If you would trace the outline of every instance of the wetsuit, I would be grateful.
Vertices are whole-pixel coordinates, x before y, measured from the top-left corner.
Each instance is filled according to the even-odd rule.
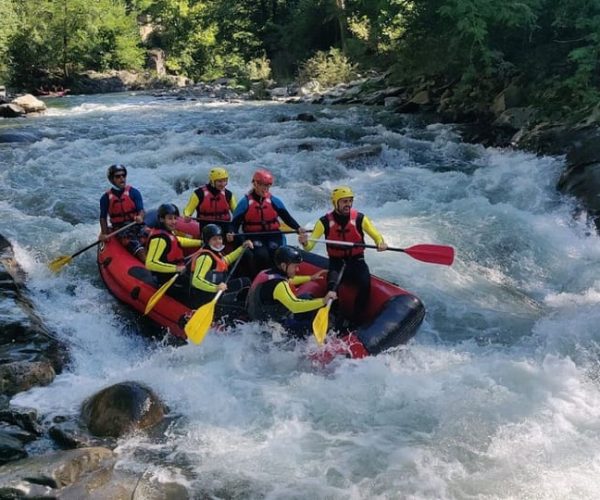
[[[272,268],[260,272],[254,280],[250,288],[247,301],[248,313],[252,320],[261,321],[271,320],[280,323],[294,335],[299,337],[303,337],[311,333],[311,323],[318,309],[324,306],[323,298],[306,298],[298,297],[292,287],[310,281],[311,276],[296,276],[290,279],[278,269]]]
[[[160,286],[170,279],[177,270],[177,265],[186,264],[184,248],[198,247],[203,243],[199,240],[176,236],[171,232],[161,228],[156,228],[151,230],[148,245],[147,256],[145,264],[147,269],[151,271],[156,278]],[[180,274],[174,284],[168,289],[167,294],[183,303],[196,308],[197,298],[190,290],[189,274],[187,270]]]
[[[364,248],[356,247],[327,245],[327,250],[329,261],[328,290],[333,290],[335,282],[345,260],[346,268],[341,282],[355,285],[357,292],[354,304],[346,309],[351,310],[352,314],[349,318],[352,323],[359,325],[363,322],[363,314],[369,302],[370,296],[370,271],[364,259]],[[367,216],[353,209],[349,216],[344,216],[335,211],[330,212],[318,220],[313,229],[311,239],[318,239],[324,235],[327,240],[345,241],[355,243],[364,243],[364,233],[368,234],[378,245],[383,242],[383,237],[375,228]],[[315,245],[315,241],[309,241],[303,248],[309,252]]]
[[[197,289],[198,306],[208,303],[214,298],[218,290],[216,285],[226,281],[230,265],[241,257],[244,247],[239,247],[227,255],[206,248],[202,251],[196,261],[192,279],[192,286]],[[245,309],[245,299],[250,283],[250,279],[246,277],[227,280],[227,291],[222,294],[216,304],[217,316],[226,320],[240,319],[246,316]]]

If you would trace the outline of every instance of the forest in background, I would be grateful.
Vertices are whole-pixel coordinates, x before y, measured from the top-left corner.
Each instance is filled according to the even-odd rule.
[[[147,49],[156,48],[164,50],[167,72],[203,82],[226,76],[246,85],[255,80],[286,82],[296,79],[316,79],[328,84],[350,79],[367,70],[387,71],[392,83],[453,86],[453,98],[485,102],[510,84],[518,86],[526,101],[556,118],[599,102],[600,0],[207,0],[0,0],[0,81],[17,90],[35,89],[43,83],[59,82],[67,86],[76,75],[87,70],[130,69],[140,71],[144,66]]]

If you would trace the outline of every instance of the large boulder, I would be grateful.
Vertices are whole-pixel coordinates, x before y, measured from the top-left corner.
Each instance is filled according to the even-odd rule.
[[[561,192],[575,197],[581,202],[581,206],[586,210],[591,219],[595,223],[598,230],[600,229],[600,127],[595,126],[591,127],[575,128],[563,130],[561,144],[567,136],[571,141],[565,149],[567,153],[566,158],[567,166],[560,177],[557,187]]]
[[[48,361],[19,361],[15,362],[0,364],[0,394],[13,395],[30,389],[35,386],[45,386],[50,384],[54,379],[56,375],[51,363]]]
[[[103,448],[88,448],[66,451],[62,451],[39,457],[29,458],[7,464],[0,468],[0,498],[59,498],[56,494],[57,490],[73,484],[89,474],[101,470],[112,470],[115,462],[115,456],[111,450]]]
[[[13,395],[37,385],[48,385],[54,378],[55,374],[60,372],[66,360],[66,348],[45,327],[30,301],[25,284],[26,275],[15,260],[11,244],[0,234],[0,394]]]
[[[147,56],[146,67],[150,70],[156,72],[157,76],[161,77],[166,75],[165,60],[165,54],[163,50],[158,48],[154,48],[147,51]]]
[[[129,432],[150,428],[162,421],[167,409],[151,389],[140,383],[128,381],[117,384],[104,389],[87,400],[83,403],[81,415],[90,432],[98,437],[119,437]]]
[[[12,103],[22,108],[26,113],[41,112],[47,110],[46,104],[42,101],[30,94],[25,94],[25,95],[18,97],[12,101]]]
[[[19,460],[27,457],[27,453],[22,441],[11,435],[7,432],[0,430],[0,465],[16,460]]]
[[[26,111],[20,106],[16,104],[12,103],[7,103],[5,104],[0,104],[0,117],[7,118],[13,118],[21,116],[26,114]],[[1,142],[12,142],[10,141],[0,141]]]

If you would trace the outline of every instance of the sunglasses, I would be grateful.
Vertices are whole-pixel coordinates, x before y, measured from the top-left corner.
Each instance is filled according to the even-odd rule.
[[[257,184],[263,187],[270,187],[273,185],[268,183],[257,182]]]
[[[116,179],[122,178],[126,178],[126,174],[116,174],[112,177]]]

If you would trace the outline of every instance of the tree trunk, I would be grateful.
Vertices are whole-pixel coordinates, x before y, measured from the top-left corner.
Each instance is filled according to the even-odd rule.
[[[68,0],[63,0],[63,62],[63,79],[65,83],[68,76],[68,41],[67,26],[68,4]]]
[[[345,11],[345,0],[335,0],[336,8],[336,16],[337,16],[340,33],[340,40],[343,54],[347,56],[347,41],[346,37],[347,31],[347,23]]]

